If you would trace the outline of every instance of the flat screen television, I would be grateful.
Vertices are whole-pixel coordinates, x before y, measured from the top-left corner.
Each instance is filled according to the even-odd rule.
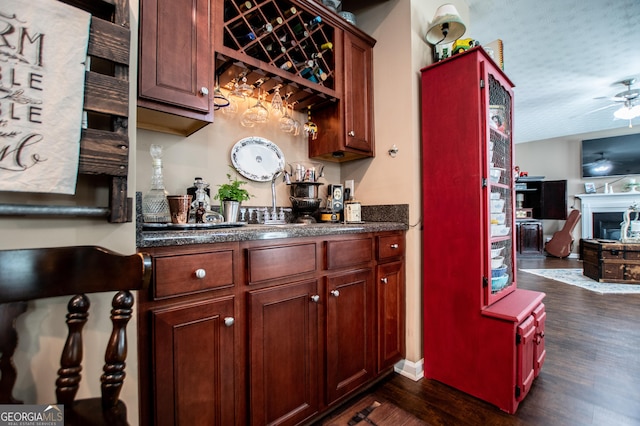
[[[620,136],[586,140],[582,140],[582,163],[582,178],[589,178],[632,175],[640,174],[640,134],[634,134],[630,135]]]

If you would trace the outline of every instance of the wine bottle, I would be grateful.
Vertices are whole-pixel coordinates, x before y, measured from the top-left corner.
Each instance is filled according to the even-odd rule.
[[[242,43],[240,44],[245,44],[256,39],[256,35],[252,32],[250,32],[248,33],[243,35],[236,38],[238,42]]]
[[[270,21],[270,25],[271,23],[272,27],[275,27],[280,25],[284,22],[283,19],[280,17],[275,17]]]
[[[253,6],[251,2],[252,1],[244,1],[238,5],[239,10],[242,12],[244,12],[251,9]]]
[[[310,53],[310,57],[313,59],[318,59],[322,58],[324,54],[328,51],[332,50],[333,46],[332,42],[329,42],[322,44],[319,49],[319,51]]]
[[[296,38],[300,39],[308,37],[309,33],[308,32],[303,24],[299,22],[292,29],[296,37]]]
[[[269,54],[273,57],[277,56],[277,55],[286,53],[286,48],[274,42],[272,42],[265,45],[265,48]]]
[[[269,23],[267,23],[262,26],[258,28],[255,28],[253,32],[257,37],[261,37],[273,31],[273,26]]]
[[[306,70],[307,69],[312,70],[315,64],[313,60],[303,60],[305,61],[295,62],[294,63],[295,67],[299,69],[302,68]]]
[[[300,72],[300,76],[309,80],[313,82],[317,83],[317,79],[315,77],[313,73],[313,66],[309,66],[305,68]]]
[[[239,14],[236,10],[240,10],[241,14],[253,7],[251,1],[244,1],[237,5],[237,9],[230,2],[225,2],[226,5],[224,9],[224,18],[226,22]]]
[[[284,10],[283,13],[286,19],[296,14],[297,13],[297,9],[295,7],[291,7],[291,8]]]
[[[286,61],[282,65],[281,64],[279,68],[283,70],[288,70],[292,68],[293,67],[293,63],[290,61]]]
[[[307,23],[305,25],[309,31],[313,30],[314,28],[322,22],[322,18],[319,16],[317,16],[315,17]]]

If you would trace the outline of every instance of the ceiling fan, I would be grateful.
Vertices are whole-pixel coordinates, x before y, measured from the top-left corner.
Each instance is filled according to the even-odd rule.
[[[613,114],[615,119],[629,120],[629,127],[632,128],[632,120],[635,118],[640,117],[640,90],[631,88],[635,82],[635,78],[623,80],[617,83],[626,86],[626,90],[616,94],[612,99],[615,103],[600,109],[603,109],[623,103]]]

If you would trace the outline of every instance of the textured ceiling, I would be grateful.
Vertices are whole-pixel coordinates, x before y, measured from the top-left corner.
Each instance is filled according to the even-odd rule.
[[[613,113],[619,106],[604,108],[615,103],[608,98],[626,89],[623,85],[615,83],[627,78],[636,78],[635,89],[640,89],[640,0],[466,0],[470,10],[470,23],[464,36],[486,43],[499,39],[503,39],[505,72],[515,84],[514,139],[516,143],[541,140],[571,135],[628,127],[630,122],[613,119]],[[633,132],[640,131],[640,117],[633,120]]]

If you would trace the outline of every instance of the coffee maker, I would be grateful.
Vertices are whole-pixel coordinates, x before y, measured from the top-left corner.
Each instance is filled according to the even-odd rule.
[[[339,184],[330,184],[328,187],[326,205],[319,213],[319,220],[322,222],[331,222],[335,223],[340,221],[342,217],[344,208],[344,196],[343,185]]]

